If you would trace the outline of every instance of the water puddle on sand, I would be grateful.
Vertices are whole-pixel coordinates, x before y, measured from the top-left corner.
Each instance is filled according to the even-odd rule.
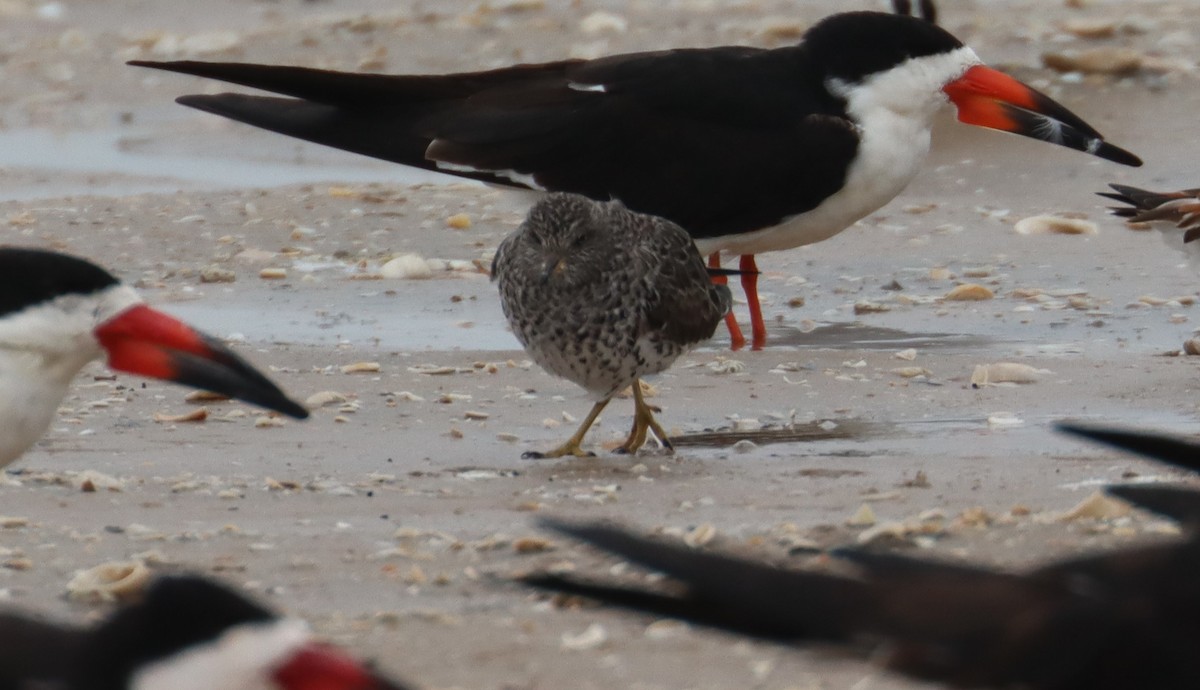
[[[183,188],[199,189],[258,188],[335,181],[345,184],[380,182],[402,185],[463,180],[417,169],[347,156],[347,164],[318,159],[314,162],[290,162],[278,160],[250,160],[185,152],[176,154],[159,151],[152,140],[128,128],[64,132],[30,128],[0,130],[0,168],[10,173],[22,170],[31,172],[29,181],[15,180],[0,186],[0,201],[5,201],[99,194],[117,196],[147,193],[169,193]]]
[[[857,322],[841,322],[824,324],[810,331],[775,325],[769,330],[766,348],[837,349],[896,350],[910,348],[923,350],[936,349],[963,349],[980,348],[994,342],[995,338],[975,335],[935,332],[911,332],[900,329],[868,325]]]

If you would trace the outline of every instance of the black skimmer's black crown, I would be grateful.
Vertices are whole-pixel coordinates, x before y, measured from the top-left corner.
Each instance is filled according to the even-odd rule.
[[[220,393],[299,418],[308,417],[304,407],[286,396],[275,384],[218,340],[146,305],[134,290],[103,269],[83,259],[50,251],[0,246],[0,428],[0,467],[11,463],[44,433],[75,375],[90,361],[106,356],[110,368]]]
[[[943,29],[915,17],[853,11],[828,17],[811,28],[797,45],[772,49],[737,47],[665,50],[444,75],[354,74],[296,67],[235,63],[134,61],[130,64],[220,80],[279,94],[284,97],[239,94],[191,95],[176,99],[182,104],[287,135],[399,163],[508,186],[579,193],[598,200],[618,199],[635,211],[663,217],[682,225],[717,265],[719,253],[740,254],[756,345],[765,338],[753,255],[825,240],[893,199],[915,175],[928,150],[934,112],[953,101],[961,121],[1063,145],[1127,165],[1140,165],[1138,157],[1110,144],[1087,123],[1045,95],[983,64],[973,51]]]
[[[1027,688],[1031,690],[1121,690],[1132,687],[1186,689],[1200,684],[1195,655],[1200,633],[1200,490],[1179,486],[1135,484],[1109,487],[1111,493],[1146,509],[1185,523],[1185,538],[1061,560],[1022,573],[852,549],[833,552],[850,565],[835,572],[794,570],[644,537],[613,526],[549,521],[546,526],[671,578],[680,586],[624,584],[572,575],[535,575],[523,581],[543,590],[582,597],[658,616],[669,616],[747,636],[790,644],[833,644],[879,650],[873,657],[897,672],[959,688]],[[1200,443],[1161,435],[1065,424],[1064,430],[1185,468],[1200,469]]]
[[[282,617],[224,586],[204,578],[191,575],[163,577],[153,582],[140,600],[119,609],[106,620],[92,629],[69,628],[15,614],[0,615],[0,688],[22,690],[209,690],[217,689],[296,690],[404,690],[338,649],[315,640],[304,621]]]

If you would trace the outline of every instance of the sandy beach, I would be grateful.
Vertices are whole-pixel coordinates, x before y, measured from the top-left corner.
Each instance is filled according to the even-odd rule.
[[[580,390],[533,367],[508,331],[486,270],[497,243],[519,223],[531,198],[309,145],[182,108],[174,97],[225,89],[201,80],[127,67],[128,59],[234,60],[401,73],[483,69],[517,62],[684,46],[785,44],[845,2],[754,0],[350,0],[192,3],[0,1],[0,241],[77,253],[111,269],[155,305],[225,339],[300,400],[319,394],[326,403],[304,423],[271,419],[239,403],[209,403],[202,423],[176,420],[197,408],[183,389],[91,367],[76,382],[49,435],[10,469],[0,491],[0,594],[5,604],[76,622],[100,616],[106,605],[70,600],[65,586],[75,571],[110,561],[144,560],[156,572],[206,572],[310,621],[318,631],[418,687],[467,689],[632,688],[882,689],[915,687],[849,657],[770,646],[598,609],[561,610],[507,582],[514,574],[554,567],[608,575],[615,562],[537,529],[539,514],[614,521],[800,567],[817,547],[854,543],[1017,568],[1080,552],[1170,537],[1175,528],[1147,515],[1062,519],[1103,484],[1123,480],[1183,479],[1177,473],[1056,435],[1051,423],[1066,418],[1196,433],[1199,358],[1179,354],[1198,322],[1198,275],[1152,233],[1129,230],[1094,193],[1113,181],[1167,190],[1200,185],[1192,144],[1200,95],[1193,9],[1187,2],[944,1],[942,23],[990,63],[1049,93],[1147,165],[1128,169],[1072,151],[941,120],[925,170],[898,199],[827,243],[758,257],[770,339],[766,350],[731,352],[725,332],[650,382],[663,425],[681,439],[676,453],[606,454],[627,432],[633,401],[615,400],[588,438],[599,457],[564,461],[521,460],[522,451],[549,448],[569,435],[591,404]],[[1043,53],[1124,49],[1142,61],[1123,74],[1062,73],[1043,67]],[[1016,222],[1045,213],[1093,222],[1091,234],[1020,234]],[[383,278],[380,267],[403,253],[426,259],[428,278]],[[1026,383],[972,384],[977,366],[1020,364]],[[979,284],[994,296],[976,302],[945,298],[961,284]],[[866,505],[874,524],[847,525]]]

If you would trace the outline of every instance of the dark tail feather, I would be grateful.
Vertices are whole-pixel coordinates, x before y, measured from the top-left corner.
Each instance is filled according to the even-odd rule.
[[[1131,217],[1156,208],[1165,203],[1181,199],[1193,199],[1200,196],[1200,188],[1179,190],[1175,192],[1156,192],[1126,185],[1110,184],[1115,193],[1111,192],[1098,192],[1097,195],[1129,205],[1129,208],[1122,207],[1110,209],[1118,216]]]
[[[352,152],[403,164],[432,169],[437,169],[424,155],[428,140],[407,134],[408,128],[397,124],[398,114],[387,111],[358,111],[320,103],[294,99],[226,93],[226,94],[182,96],[176,100],[181,104],[274,132]]]
[[[1164,463],[1193,471],[1200,470],[1200,443],[1159,434],[1139,431],[1129,431],[1089,426],[1072,423],[1058,423],[1057,428],[1061,431],[1124,450]]]
[[[1119,485],[1106,488],[1106,492],[1134,504],[1139,507],[1183,524],[1193,526],[1200,525],[1200,491],[1181,487],[1146,485]]]
[[[830,555],[851,562],[863,569],[868,577],[880,576],[891,579],[914,577],[931,574],[941,577],[959,576],[968,577],[983,577],[992,575],[993,571],[972,566],[931,559],[919,559],[893,553],[864,551],[856,548],[838,548],[831,551]]]
[[[68,676],[70,663],[74,658],[87,635],[78,629],[66,628],[13,614],[0,614],[0,688],[44,687],[35,681],[45,681],[45,688],[57,688]]]
[[[836,576],[785,569],[636,536],[618,528],[597,524],[580,525],[546,520],[546,526],[655,571],[661,572],[684,584],[686,593],[667,603],[668,595],[633,593],[629,590],[569,581],[569,591],[619,605],[683,619],[772,640],[797,640],[807,638],[843,640],[860,627],[857,620],[871,609],[873,599],[861,582]],[[560,583],[561,579],[543,578],[534,585],[547,588]]]
[[[662,617],[672,618],[729,632],[775,642],[791,642],[807,636],[809,632],[799,621],[785,621],[748,614],[736,608],[730,608],[705,600],[698,600],[687,595],[675,596],[627,588],[597,584],[558,576],[541,575],[522,578],[521,583],[534,588],[557,593],[588,598],[604,604]]]
[[[237,63],[186,61],[163,62],[147,61],[129,61],[130,66],[145,67],[216,80],[328,105],[377,108],[465,95],[462,88],[467,79],[461,81],[415,75],[390,75],[342,72],[301,67]]]

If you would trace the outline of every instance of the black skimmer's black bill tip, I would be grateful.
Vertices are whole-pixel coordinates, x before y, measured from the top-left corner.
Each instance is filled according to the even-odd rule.
[[[1007,104],[1000,104],[1013,128],[1006,131],[1091,154],[1103,159],[1131,167],[1140,167],[1144,162],[1136,155],[1104,140],[1093,132],[1082,130],[1053,118],[1052,116]]]
[[[982,65],[976,65],[942,89],[958,109],[958,119],[964,123],[1013,133],[1081,151],[1124,165],[1135,167],[1143,165],[1139,157],[1104,140],[1101,134],[1074,113],[1044,94],[1001,72]]]
[[[1107,487],[1105,492],[1133,504],[1143,509],[1168,518],[1185,525],[1194,526],[1200,524],[1200,491],[1183,487],[1142,484],[1138,485],[1118,485]]]
[[[172,317],[143,305],[137,305],[124,311],[95,328],[95,336],[108,354],[108,363],[114,369],[170,381],[236,398],[299,419],[307,419],[309,412],[303,405],[291,399],[269,379],[218,340],[196,330]]]
[[[1189,470],[1200,470],[1200,443],[1166,435],[1142,431],[1125,430],[1067,422],[1060,422],[1056,426],[1059,431],[1078,436],[1165,463]]]

